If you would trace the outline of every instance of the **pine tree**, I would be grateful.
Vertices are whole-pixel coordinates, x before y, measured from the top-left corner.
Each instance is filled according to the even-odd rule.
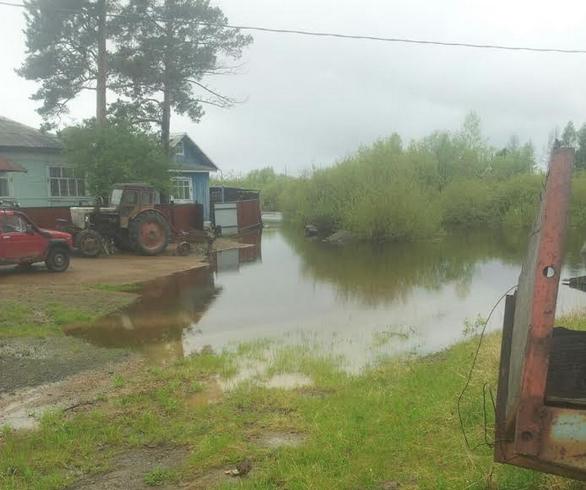
[[[563,146],[574,147],[577,145],[577,132],[573,122],[569,121],[565,127],[562,134],[561,142]]]
[[[209,104],[221,107],[227,107],[233,104],[233,100],[215,91],[204,82],[207,75],[233,72],[233,67],[223,65],[226,60],[236,60],[241,57],[243,48],[252,43],[252,38],[236,29],[225,27],[227,20],[220,8],[211,6],[209,0],[129,0],[122,10],[114,29],[119,48],[113,60],[113,68],[116,73],[115,89],[124,96],[113,105],[112,111],[135,123],[152,123],[160,127],[162,144],[165,150],[169,149],[171,111],[184,115],[197,122],[204,114],[204,105]]]
[[[31,0],[26,3],[25,19],[27,24],[25,28],[27,55],[23,65],[17,70],[18,74],[26,79],[40,82],[41,86],[31,99],[43,102],[38,111],[45,121],[45,127],[54,126],[54,122],[68,111],[68,103],[86,89],[97,91],[96,115],[98,120],[103,123],[106,111],[106,80],[107,82],[105,43],[99,43],[100,35],[105,36],[106,22],[106,0]]]

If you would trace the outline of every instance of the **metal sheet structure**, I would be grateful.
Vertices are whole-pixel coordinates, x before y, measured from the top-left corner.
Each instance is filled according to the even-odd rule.
[[[531,235],[528,251],[515,295],[506,299],[496,417],[495,461],[501,462],[579,479],[586,480],[586,379],[584,375],[586,367],[586,334],[554,327],[556,306],[567,226],[574,150],[567,148],[553,150],[538,218]]]
[[[221,228],[223,236],[235,235],[239,233],[238,220],[238,207],[236,201],[231,203],[216,203],[214,206],[214,218],[215,226]]]

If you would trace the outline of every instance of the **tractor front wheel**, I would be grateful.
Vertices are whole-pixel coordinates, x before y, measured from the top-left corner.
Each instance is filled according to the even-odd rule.
[[[155,211],[144,211],[133,219],[129,227],[129,236],[134,249],[138,252],[150,256],[159,254],[165,251],[168,245],[170,232],[169,226],[165,218],[159,213]]]
[[[76,246],[81,254],[85,257],[92,258],[98,257],[101,253],[103,248],[102,236],[97,232],[93,230],[84,230],[77,234],[75,240]]]

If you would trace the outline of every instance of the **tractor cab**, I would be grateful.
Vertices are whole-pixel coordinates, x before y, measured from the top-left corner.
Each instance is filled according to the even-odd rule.
[[[153,209],[155,205],[159,200],[158,194],[155,189],[145,184],[116,184],[113,189],[110,198],[110,208],[114,210],[119,216],[121,228],[128,228],[130,220],[139,214],[143,210]]]

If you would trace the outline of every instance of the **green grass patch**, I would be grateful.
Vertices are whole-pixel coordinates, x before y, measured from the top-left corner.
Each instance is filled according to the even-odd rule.
[[[96,314],[78,307],[68,306],[58,303],[54,303],[35,305],[19,303],[14,301],[0,301],[0,309],[3,313],[0,317],[0,337],[42,337],[62,335],[61,327],[68,325],[89,323],[96,318]]]
[[[117,292],[139,294],[142,290],[144,286],[140,283],[113,284],[103,283],[99,283],[91,286],[92,288],[100,291],[111,292]]]
[[[162,486],[175,483],[178,481],[178,475],[176,471],[168,469],[160,468],[156,468],[144,476],[144,482],[147,486],[156,487]]]
[[[492,450],[485,446],[473,451],[466,448],[456,412],[456,401],[476,347],[476,338],[435,355],[420,359],[386,360],[356,376],[344,371],[343,360],[320,355],[306,346],[279,348],[271,345],[262,359],[257,346],[244,346],[242,354],[202,354],[165,367],[150,368],[137,377],[116,383],[122,391],[114,390],[109,399],[89,412],[73,416],[60,413],[46,415],[38,432],[4,431],[0,448],[0,488],[11,490],[29,488],[44,490],[62,488],[74,482],[79,475],[106,470],[117,454],[135,448],[189,447],[188,457],[173,470],[154,467],[144,475],[145,485],[156,486],[179,482],[196,483],[207,474],[233,467],[247,457],[253,462],[253,470],[247,478],[239,481],[239,488],[263,489],[268,488],[380,488],[384,482],[398,482],[401,488],[436,489],[515,489],[576,488],[571,481],[492,463]],[[471,385],[462,403],[465,429],[473,445],[484,441],[482,390],[485,382],[496,385],[500,339],[498,335],[487,336]],[[261,382],[245,381],[210,403],[201,403],[207,392],[211,398],[219,380],[235,376],[238,365],[247,360],[267,363],[262,376],[268,377],[276,373],[301,373],[312,379],[315,385],[291,390],[267,387]],[[304,434],[301,445],[277,447],[261,444],[264,434]],[[488,435],[492,436],[493,420],[489,420]],[[232,480],[217,481],[228,486]],[[572,319],[584,326],[584,319]]]

